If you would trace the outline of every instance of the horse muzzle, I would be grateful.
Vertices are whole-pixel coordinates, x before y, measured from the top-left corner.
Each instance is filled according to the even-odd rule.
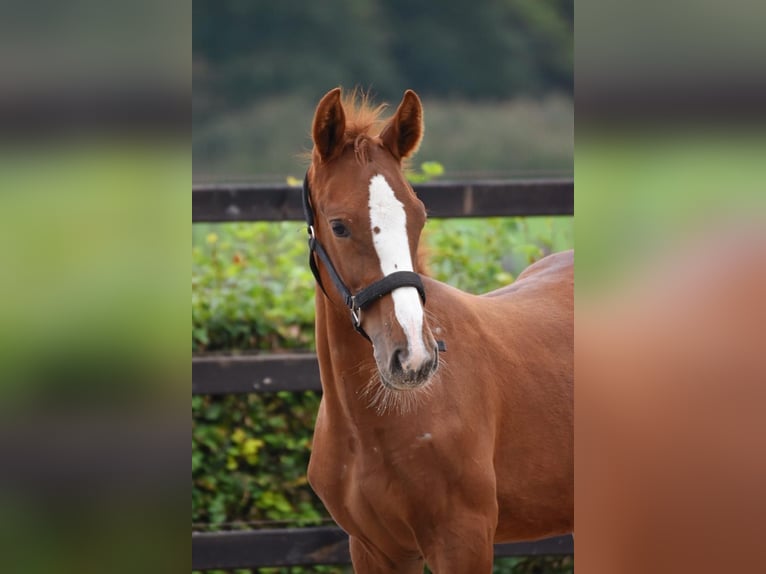
[[[384,358],[375,353],[375,357],[383,384],[394,390],[414,390],[427,384],[438,368],[439,352],[435,341],[430,352],[416,355],[409,352],[406,348],[398,347],[393,350],[388,357]]]

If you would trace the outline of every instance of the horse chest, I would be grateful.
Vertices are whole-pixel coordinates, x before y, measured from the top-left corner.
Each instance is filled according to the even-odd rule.
[[[404,531],[412,531],[413,522],[425,519],[434,504],[441,506],[449,500],[454,481],[461,479],[461,471],[449,458],[445,458],[445,451],[453,452],[452,448],[444,448],[433,434],[428,432],[414,432],[409,436],[398,436],[395,445],[372,441],[365,443],[349,434],[339,433],[333,425],[325,425],[320,421],[315,439],[309,471],[309,478],[312,486],[334,518],[349,533],[376,523],[409,525]],[[324,432],[328,428],[333,428],[335,433]]]

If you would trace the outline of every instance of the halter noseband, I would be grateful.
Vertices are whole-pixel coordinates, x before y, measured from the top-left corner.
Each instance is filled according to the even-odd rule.
[[[321,280],[314,254],[318,255],[325,266],[338,292],[351,312],[352,323],[356,331],[369,340],[370,338],[361,326],[361,311],[385,295],[400,287],[412,287],[416,288],[424,305],[426,300],[425,291],[420,277],[417,273],[410,271],[398,271],[390,274],[366,287],[354,295],[343,281],[331,261],[327,253],[315,235],[314,226],[314,215],[310,199],[310,190],[307,173],[304,179],[302,193],[302,199],[304,214],[307,225],[309,250],[309,265],[317,283],[328,298],[327,292]]]

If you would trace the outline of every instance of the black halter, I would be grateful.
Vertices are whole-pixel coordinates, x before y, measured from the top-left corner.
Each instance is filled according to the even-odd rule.
[[[400,271],[392,273],[366,287],[354,295],[343,281],[331,261],[327,253],[315,236],[314,225],[314,215],[310,198],[310,190],[307,173],[303,181],[302,199],[305,218],[307,224],[309,251],[309,265],[316,280],[325,295],[329,297],[320,277],[315,255],[323,262],[338,292],[351,312],[351,317],[355,330],[369,340],[371,340],[361,326],[361,311],[383,296],[400,287],[413,287],[417,289],[424,306],[426,299],[425,291],[420,277],[417,273],[410,271]]]

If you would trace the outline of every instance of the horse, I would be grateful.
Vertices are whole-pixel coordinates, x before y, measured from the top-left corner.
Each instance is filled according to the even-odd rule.
[[[313,150],[302,190],[308,228],[311,267],[316,277],[316,348],[323,392],[317,416],[308,470],[308,481],[339,526],[348,534],[353,569],[359,573],[422,573],[425,563],[435,573],[491,573],[494,543],[536,539],[573,532],[573,252],[550,254],[527,267],[512,284],[483,295],[469,294],[427,276],[419,241],[427,211],[405,178],[406,162],[418,148],[424,131],[422,103],[415,92],[407,90],[392,117],[381,121],[383,106],[374,107],[365,94],[343,94],[339,87],[328,92],[316,106],[312,127]]]

